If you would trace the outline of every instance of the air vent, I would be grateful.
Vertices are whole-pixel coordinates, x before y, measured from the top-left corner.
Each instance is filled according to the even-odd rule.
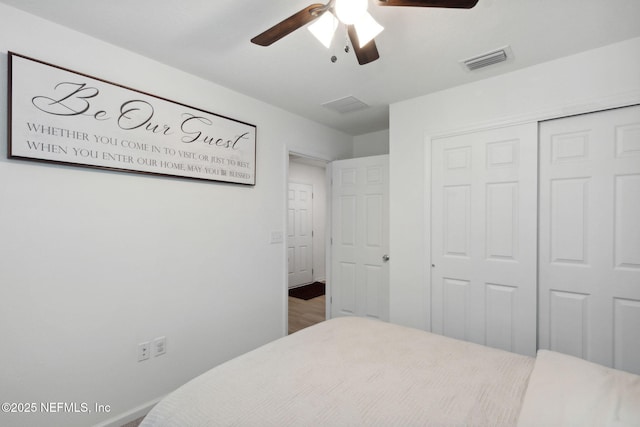
[[[343,98],[332,101],[322,104],[322,106],[340,113],[343,114],[369,108],[369,105],[356,98],[352,96],[348,96]]]
[[[507,47],[498,49],[475,57],[461,61],[468,70],[472,71],[505,61],[509,58],[510,54],[510,49]]]

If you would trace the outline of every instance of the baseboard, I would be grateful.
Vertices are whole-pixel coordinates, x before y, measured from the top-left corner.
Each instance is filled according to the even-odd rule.
[[[135,420],[146,415],[162,398],[162,397],[147,402],[119,415],[110,418],[98,424],[94,425],[94,427],[120,427],[127,423]]]

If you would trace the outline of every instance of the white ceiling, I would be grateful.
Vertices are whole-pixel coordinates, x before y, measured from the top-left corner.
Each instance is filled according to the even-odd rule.
[[[381,59],[364,66],[358,65],[353,53],[344,53],[345,34],[337,37],[332,48],[328,51],[304,27],[268,47],[255,46],[249,39],[315,1],[304,0],[0,0],[4,3],[170,65],[352,135],[359,135],[388,128],[389,104],[634,37],[640,36],[640,0],[481,0],[472,10],[395,7],[380,7],[370,0],[370,12],[386,29],[375,39]],[[514,55],[509,61],[473,72],[465,71],[458,61],[509,45]],[[370,105],[369,109],[343,114],[327,109],[321,104],[351,95]],[[336,63],[329,61],[332,55],[339,57]]]

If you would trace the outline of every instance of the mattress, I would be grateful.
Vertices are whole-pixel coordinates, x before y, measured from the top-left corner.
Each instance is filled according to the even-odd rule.
[[[419,330],[364,318],[346,317],[329,320],[270,343],[218,366],[190,381],[159,402],[141,423],[142,427],[248,426],[516,426],[529,378],[534,365],[533,358],[449,338]]]

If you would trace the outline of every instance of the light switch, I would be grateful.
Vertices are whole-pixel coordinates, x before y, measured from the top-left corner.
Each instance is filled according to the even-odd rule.
[[[283,243],[283,232],[281,231],[273,231],[272,230],[271,235],[270,243],[273,244]]]

